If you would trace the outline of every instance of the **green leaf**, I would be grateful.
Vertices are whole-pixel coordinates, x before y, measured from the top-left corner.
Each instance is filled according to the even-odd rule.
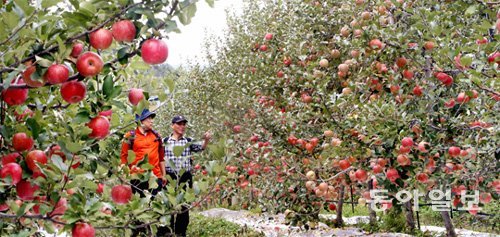
[[[167,78],[166,81],[167,86],[168,86],[170,94],[171,92],[172,94],[175,88],[175,83],[173,79],[169,78]]]
[[[102,88],[103,92],[105,96],[105,97],[109,99],[113,92],[114,83],[113,78],[109,75],[108,74],[104,80]]]
[[[465,11],[465,15],[467,16],[474,15],[476,13],[477,9],[476,10],[476,5],[472,5]]]
[[[73,119],[73,122],[76,123],[86,123],[90,121],[90,115],[89,111],[85,110],[78,112]]]
[[[187,144],[184,146],[174,146],[173,149],[174,156],[178,157],[182,155],[182,153],[187,145]]]
[[[60,1],[58,0],[43,0],[42,3],[42,8],[46,9],[47,8],[55,5]]]
[[[128,151],[128,155],[127,160],[128,164],[130,164],[134,162],[136,157],[135,152],[133,150],[129,149]]]
[[[3,12],[1,15],[1,21],[2,21],[4,26],[2,27],[6,27],[5,26],[10,29],[13,29],[18,25],[19,21],[20,20],[18,15],[13,12]]]
[[[37,139],[39,135],[42,130],[41,126],[38,123],[34,118],[28,118],[26,121],[26,123],[29,129],[32,133],[33,138],[36,139]]]
[[[32,14],[35,9],[34,7],[30,6],[28,1],[22,0],[14,0],[15,4],[23,11],[26,16],[28,16]]]
[[[468,55],[467,55],[463,57],[461,57],[460,62],[464,67],[467,67],[471,65],[472,63],[472,57]]]
[[[206,0],[206,2],[212,9],[214,6],[214,0]]]
[[[35,56],[36,60],[36,63],[41,66],[44,67],[48,67],[52,65],[53,63],[53,62],[47,59],[37,56]]]
[[[165,25],[164,29],[166,33],[173,32],[181,33],[180,32],[180,31],[177,25],[177,22],[176,21],[168,20]]]
[[[52,155],[50,159],[51,159],[52,163],[64,173],[66,173],[68,169],[68,166],[67,166],[59,155]]]
[[[67,142],[66,144],[66,148],[72,153],[77,153],[84,147],[78,143],[72,142]]]

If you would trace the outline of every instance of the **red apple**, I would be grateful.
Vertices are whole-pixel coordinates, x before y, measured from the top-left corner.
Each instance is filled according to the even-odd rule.
[[[432,50],[434,47],[434,42],[430,41],[428,41],[424,43],[424,48],[427,50]]]
[[[488,62],[491,63],[500,63],[500,52],[498,51],[497,51],[493,53],[488,56]]]
[[[74,58],[78,58],[78,57],[83,51],[84,45],[82,43],[78,42],[76,43],[74,43],[72,49],[70,56]]]
[[[460,92],[457,97],[456,100],[456,102],[463,104],[461,103],[467,103],[470,99],[471,98],[464,93],[465,92]]]
[[[340,162],[339,160],[339,165],[342,170],[345,170],[351,166],[350,162],[346,160],[341,160]]]
[[[448,154],[452,157],[456,157],[460,155],[461,149],[459,147],[453,146],[451,147],[449,147],[448,152]]]
[[[284,76],[284,72],[280,70],[280,71],[277,72],[277,77],[279,78],[283,78]]]
[[[411,80],[413,78],[414,74],[415,73],[411,70],[406,69],[404,70],[403,71],[403,77],[406,79]]]
[[[113,187],[111,191],[111,195],[113,202],[117,203],[118,204],[126,204],[131,200],[132,196],[132,190],[130,186],[128,185],[117,185]]]
[[[416,175],[416,179],[420,182],[422,183],[426,183],[428,180],[428,175],[425,173],[420,173]]]
[[[131,88],[129,92],[128,97],[130,103],[135,106],[144,98],[143,90],[141,89],[135,88]]]
[[[364,182],[367,178],[367,172],[365,170],[359,169],[355,172],[355,176],[358,181]]]
[[[84,99],[86,94],[86,86],[83,82],[75,80],[73,80],[63,84],[60,89],[60,92],[62,97],[66,102],[71,103],[77,103]]]
[[[107,119],[111,118],[112,114],[112,109],[107,110],[103,111],[102,111],[98,113],[99,116],[103,116],[109,118]]]
[[[377,164],[373,166],[372,169],[374,174],[381,173],[383,171],[383,167],[381,165]]]
[[[89,135],[90,138],[101,139],[105,138],[109,133],[110,125],[109,121],[106,117],[100,116],[96,116],[98,117],[93,118],[87,125],[92,131]]]
[[[130,42],[134,40],[136,34],[136,30],[135,26],[131,21],[127,20],[120,20],[122,21],[115,22],[112,27],[111,31],[113,36],[116,41],[121,42],[121,41]]]
[[[16,111],[14,111],[14,115],[15,115],[17,121],[20,122],[25,121],[23,120],[27,117],[33,117],[34,113],[31,109],[27,108],[23,111],[24,112],[20,114]]]
[[[44,75],[44,80],[51,84],[59,84],[64,82],[68,80],[69,76],[69,72],[68,68],[64,65],[60,64],[54,64],[50,66],[49,67]]]
[[[102,58],[97,54],[93,52],[86,52],[81,55],[78,58],[76,63],[76,67],[78,71],[81,75],[85,77],[89,77],[94,76],[100,73],[103,68],[104,64]]]
[[[100,183],[99,182],[97,189],[96,188],[96,193],[101,194],[104,192],[104,184]]]
[[[422,88],[420,86],[416,85],[413,89],[412,91],[415,96],[421,96],[422,94]]]
[[[59,216],[64,215],[64,214],[67,209],[67,199],[63,197],[62,196],[56,204],[53,211],[49,214],[50,217]]]
[[[30,63],[29,64],[29,65],[22,74],[22,77],[25,83],[30,87],[36,88],[44,85],[44,82],[39,78],[40,80],[32,78],[32,74],[36,71],[36,67]]]
[[[79,222],[75,224],[72,229],[72,237],[94,237],[95,235],[95,229],[90,224],[82,222]]]
[[[233,128],[233,132],[236,133],[240,133],[241,131],[241,126],[239,125],[235,125]]]
[[[264,38],[266,39],[264,40],[272,40],[273,36],[273,34],[271,33],[267,33]]]
[[[16,163],[19,157],[21,157],[19,153],[18,152],[14,152],[6,155],[2,157],[1,162],[2,165],[5,165],[9,163]]]
[[[370,48],[374,50],[378,50],[382,49],[383,45],[383,43],[378,39],[372,39],[369,43]]]
[[[23,180],[16,185],[16,189],[17,195],[21,200],[33,200],[34,198],[34,194],[39,188],[39,186],[32,184],[29,181]]]
[[[34,140],[25,133],[17,133],[13,136],[12,141],[12,145],[15,150],[20,152],[25,151],[32,149],[32,148],[34,144]]]
[[[400,68],[401,68],[405,67],[407,63],[407,59],[403,57],[401,57],[396,60],[396,65]]]
[[[7,88],[3,90],[2,91],[2,99],[10,106],[20,105],[24,103],[27,100],[28,96],[28,89],[16,88]],[[11,84],[15,85],[19,85],[24,84],[24,80],[22,78],[18,78],[14,83]]]
[[[407,166],[411,164],[411,163],[410,159],[405,155],[401,154],[397,156],[397,161],[400,166]]]
[[[389,169],[388,169],[386,173],[386,177],[392,182],[394,182],[398,177],[399,179],[399,174],[397,170],[393,168]]]
[[[331,202],[328,206],[329,210],[334,211],[336,210],[336,205],[332,203]]]
[[[435,77],[440,81],[447,86],[450,86],[453,82],[453,78],[447,74],[442,72],[439,72],[435,74]]]
[[[39,150],[31,150],[27,155],[25,159],[28,167],[31,171],[36,172],[40,171],[39,167],[37,167],[37,163],[42,164],[46,164],[48,160],[47,161],[47,157],[43,151]]]
[[[483,192],[479,194],[480,201],[481,203],[486,204],[491,202],[492,198],[491,194],[487,192]]]
[[[90,42],[90,44],[93,48],[98,49],[106,49],[110,47],[112,43],[113,39],[113,35],[112,35],[111,31],[110,31],[106,29],[102,28],[89,34]]]
[[[414,143],[412,138],[410,137],[404,137],[402,140],[402,145],[406,147],[409,147],[413,146]]]
[[[5,178],[10,177],[12,186],[13,185],[15,185],[21,181],[22,177],[22,169],[20,165],[16,163],[10,163],[3,165],[0,171],[0,177],[3,179],[7,179]]]
[[[141,49],[141,56],[144,62],[148,64],[160,64],[164,62],[165,62],[168,57],[168,49],[167,45],[164,41],[156,39],[148,39],[142,44]]]
[[[265,45],[261,45],[259,48],[260,51],[267,51],[268,48],[267,45],[263,44]]]

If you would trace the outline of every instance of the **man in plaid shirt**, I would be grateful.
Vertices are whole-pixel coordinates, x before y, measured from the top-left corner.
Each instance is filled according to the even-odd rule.
[[[202,137],[204,141],[202,145],[192,143],[192,139],[188,137],[184,137],[187,122],[187,119],[183,116],[178,115],[173,117],[171,126],[173,131],[172,134],[164,139],[166,168],[166,172],[173,180],[177,180],[177,187],[181,187],[186,188],[186,183],[191,189],[193,184],[191,171],[192,169],[192,153],[202,151],[207,147],[208,143],[211,138],[211,134],[207,132]],[[185,236],[189,222],[189,212],[187,207],[183,206],[180,214],[174,215],[171,216],[171,220],[170,227],[177,236]],[[174,151],[175,147],[184,147],[184,148],[180,156],[175,156]],[[158,230],[159,236],[165,232],[165,228],[160,227]]]

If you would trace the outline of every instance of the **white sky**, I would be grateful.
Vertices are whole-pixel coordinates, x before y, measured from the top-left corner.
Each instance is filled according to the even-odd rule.
[[[185,26],[180,23],[178,23],[181,33],[173,33],[169,34],[169,39],[166,39],[169,51],[169,55],[166,63],[167,63],[175,67],[185,63],[189,60],[194,60],[202,56],[202,45],[207,33],[209,34],[222,35],[227,26],[226,21],[225,9],[229,9],[240,14],[243,6],[243,0],[216,0],[214,4],[214,8],[210,8],[204,0],[200,0],[197,4],[197,10],[195,15],[192,19],[191,23]]]

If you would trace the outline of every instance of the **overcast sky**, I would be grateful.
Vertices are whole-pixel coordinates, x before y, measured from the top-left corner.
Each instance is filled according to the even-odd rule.
[[[182,24],[178,23],[181,32],[180,34],[176,33],[169,34],[169,39],[166,40],[169,50],[169,55],[166,62],[174,66],[178,66],[184,63],[188,60],[194,60],[197,58],[201,57],[202,44],[208,31],[211,34],[222,35],[227,26],[226,22],[225,9],[229,9],[237,13],[241,13],[242,10],[243,0],[216,0],[213,8],[209,7],[205,0],[200,0],[197,4],[197,11],[190,24],[183,26]]]

